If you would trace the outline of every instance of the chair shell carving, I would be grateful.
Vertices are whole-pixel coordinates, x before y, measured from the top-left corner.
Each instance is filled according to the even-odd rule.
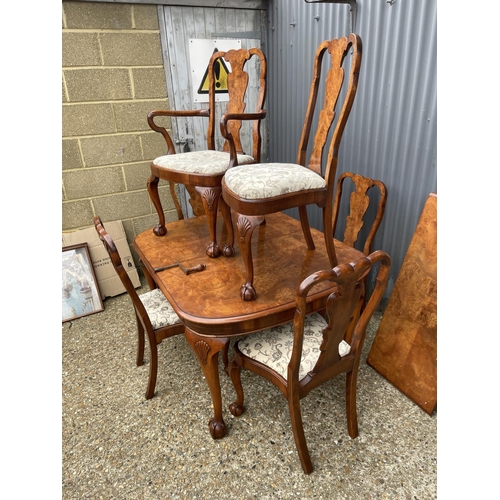
[[[368,323],[381,299],[387,284],[390,266],[390,258],[385,252],[377,251],[348,264],[342,264],[334,268],[317,272],[302,281],[297,291],[295,321],[252,334],[241,339],[234,345],[234,356],[228,369],[237,395],[236,401],[229,406],[231,413],[237,417],[244,412],[244,395],[241,380],[241,367],[249,370],[265,378],[279,388],[287,400],[295,443],[304,473],[310,473],[313,468],[304,433],[300,404],[300,400],[316,387],[342,373],[346,373],[346,405],[347,425],[349,436],[354,439],[359,434],[356,407],[356,394],[358,369]],[[318,312],[305,316],[307,298],[313,287],[326,280],[336,283],[336,290],[328,297],[325,317]],[[360,299],[364,292],[364,279],[374,266],[378,268],[376,285],[362,313],[358,315]]]
[[[158,191],[159,179],[169,181],[171,192],[173,183],[184,184],[190,195],[190,201],[195,215],[206,214],[210,236],[210,240],[206,252],[209,257],[234,256],[234,232],[229,208],[221,197],[221,181],[226,171],[233,166],[260,162],[262,141],[261,136],[261,121],[266,117],[266,112],[263,108],[266,92],[266,60],[262,51],[256,48],[214,52],[208,65],[209,87],[209,98],[208,109],[188,110],[155,110],[148,113],[148,123],[152,129],[162,134],[167,144],[168,150],[166,155],[155,158],[151,164],[151,173],[147,185],[149,194],[159,216],[159,221],[153,232],[160,237],[166,235],[165,218]],[[155,122],[156,118],[165,116],[180,118],[185,117],[199,117],[208,120],[207,145],[206,150],[176,153],[174,143],[166,129]],[[215,132],[216,128],[216,71],[222,60],[231,67],[227,80],[228,93],[229,99],[226,106],[225,113],[220,119],[226,134],[231,137],[231,146],[225,138],[222,151],[216,150]],[[257,60],[255,67],[259,72],[258,79],[258,94],[256,99],[256,109],[250,112],[246,108],[249,93],[255,91],[255,87],[249,85],[249,75],[246,70],[248,62],[253,58]],[[217,242],[216,226],[218,208],[222,214],[228,234],[227,241],[222,251]],[[242,119],[252,122],[251,143],[252,150],[246,154],[243,150],[241,133]],[[176,204],[179,218],[183,218],[180,205]]]
[[[340,143],[355,97],[361,61],[362,45],[358,35],[352,34],[347,37],[325,41],[319,45],[314,61],[313,76],[303,130],[298,149],[297,164],[275,163],[242,165],[227,171],[222,182],[224,200],[238,216],[237,226],[238,240],[246,270],[246,280],[239,292],[243,300],[254,300],[258,295],[253,283],[254,279],[251,245],[251,240],[254,229],[264,222],[266,214],[298,207],[303,232],[308,249],[314,250],[315,246],[311,234],[306,209],[307,205],[315,204],[322,209],[323,229],[326,247],[332,268],[337,264],[332,231],[332,218],[333,196]],[[318,123],[307,164],[306,160],[313,119],[316,111],[323,60],[328,52],[332,63],[326,77],[323,105],[318,114]],[[344,80],[345,66],[350,56],[350,63],[348,84],[344,99],[339,102]],[[328,148],[325,168],[322,174],[323,153],[334,121],[335,125]],[[337,118],[336,113],[337,104],[340,109]],[[224,136],[230,139],[229,131]]]
[[[113,239],[106,231],[103,224],[97,215],[93,220],[98,235],[109,255],[114,268],[132,301],[136,317],[138,341],[136,364],[140,367],[144,362],[145,336],[148,340],[150,364],[148,381],[145,396],[147,400],[154,396],[157,378],[158,356],[157,345],[165,339],[184,332],[184,326],[168,301],[159,289],[154,289],[148,292],[138,295],[132,282],[127,273]]]

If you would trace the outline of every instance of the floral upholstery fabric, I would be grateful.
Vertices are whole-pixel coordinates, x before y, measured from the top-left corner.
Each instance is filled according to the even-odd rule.
[[[289,323],[260,331],[238,341],[237,345],[243,354],[266,365],[286,379],[288,364],[292,355],[294,330],[293,321]],[[326,320],[318,313],[314,313],[305,317],[303,348],[299,372],[299,380],[303,379],[314,367],[320,355],[320,347],[322,340],[322,330],[327,324]],[[343,357],[349,353],[351,348],[347,342],[343,341],[339,344],[339,355]]]
[[[173,308],[159,288],[155,289],[139,296],[139,297],[145,308],[149,316],[152,325],[155,330],[161,327],[173,325],[180,322],[180,320]]]
[[[234,193],[241,198],[246,199],[264,199],[295,192],[312,189],[324,188],[326,185],[325,179],[308,168],[296,164],[268,163],[234,167],[227,171],[224,178],[226,186]]]
[[[154,165],[172,170],[189,173],[212,175],[223,174],[228,168],[230,157],[230,153],[210,150],[200,151],[160,156],[153,160]],[[239,166],[254,162],[253,156],[238,154],[237,156]]]

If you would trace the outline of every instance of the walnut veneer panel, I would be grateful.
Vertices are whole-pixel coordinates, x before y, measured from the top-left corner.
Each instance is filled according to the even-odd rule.
[[[366,362],[371,366],[429,414],[433,412],[437,402],[437,221],[437,196],[433,192],[428,197],[393,290]]]

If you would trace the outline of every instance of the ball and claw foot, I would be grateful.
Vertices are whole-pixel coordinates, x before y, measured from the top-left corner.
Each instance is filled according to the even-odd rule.
[[[226,434],[226,427],[224,422],[222,421],[216,421],[212,418],[209,422],[209,428],[211,435],[213,439],[219,439],[223,438]]]
[[[217,258],[221,255],[221,251],[218,245],[213,242],[211,242],[207,248],[206,251],[207,256],[211,258]]]
[[[223,255],[226,257],[232,257],[235,255],[235,251],[233,246],[225,245],[223,249]]]
[[[255,300],[257,296],[256,290],[255,289],[251,284],[245,283],[240,289],[240,296],[244,301],[248,301]]]
[[[163,226],[158,223],[154,228],[153,231],[156,236],[164,236],[167,234],[167,230],[165,226]]]
[[[232,414],[237,417],[241,415],[245,410],[245,408],[244,406],[240,406],[233,402],[229,405],[229,409]]]

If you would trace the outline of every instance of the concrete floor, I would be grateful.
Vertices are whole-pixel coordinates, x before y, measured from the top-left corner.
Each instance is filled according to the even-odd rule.
[[[164,341],[159,347],[159,369],[155,397],[147,402],[144,398],[149,366],[136,367],[136,325],[130,298],[125,294],[106,299],[104,311],[62,325],[62,499],[231,499],[432,499],[437,498],[437,413],[430,416],[365,363],[381,318],[380,313],[370,322],[358,379],[358,403],[359,437],[353,441],[348,437],[345,416],[344,375],[325,384],[301,401],[306,436],[314,467],[313,473],[307,476],[302,471],[293,439],[286,402],[279,390],[266,381],[248,372],[242,374],[247,411],[236,419],[226,407],[235,397],[230,381],[221,370],[221,383],[228,434],[221,440],[214,441],[209,434],[208,421],[212,414],[210,394],[196,358],[182,335]]]

